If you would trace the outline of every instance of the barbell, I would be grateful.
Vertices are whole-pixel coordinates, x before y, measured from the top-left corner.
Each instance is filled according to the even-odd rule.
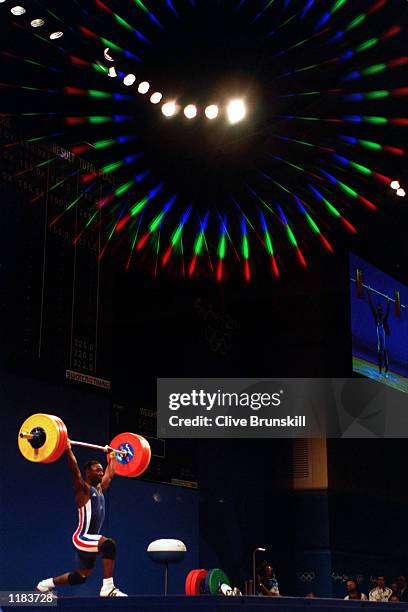
[[[99,450],[106,453],[115,452],[116,456],[115,473],[121,476],[134,477],[141,475],[148,467],[151,457],[151,450],[148,441],[142,436],[128,432],[119,434],[113,438],[110,444],[105,446],[68,439],[67,429],[63,421],[55,415],[37,413],[27,418],[20,427],[18,438],[19,449],[24,458],[31,462],[42,463],[50,463],[58,460],[65,451],[68,442],[73,445]]]
[[[394,303],[395,307],[395,313],[398,318],[401,314],[401,308],[407,308],[407,305],[401,304],[400,293],[398,289],[394,289],[394,297],[391,297],[373,288],[368,285],[364,284],[363,279],[363,270],[356,268],[356,277],[349,280],[356,284],[358,298],[362,299],[364,296],[364,288]]]

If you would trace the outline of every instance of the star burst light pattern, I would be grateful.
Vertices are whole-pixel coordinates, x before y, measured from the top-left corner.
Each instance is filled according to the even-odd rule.
[[[12,67],[1,87],[18,93],[21,109],[3,114],[30,120],[31,141],[54,139],[113,177],[115,184],[107,184],[73,242],[77,242],[94,224],[103,223],[103,237],[98,256],[105,257],[114,241],[119,241],[125,254],[125,267],[144,265],[156,274],[169,272],[182,277],[211,276],[220,283],[237,270],[248,283],[258,270],[269,269],[272,277],[279,278],[289,259],[306,269],[318,249],[331,254],[337,233],[354,234],[364,230],[365,218],[383,207],[391,181],[401,175],[406,164],[408,72],[406,3],[401,0],[250,0],[168,0],[158,3],[151,0],[74,0],[71,7],[27,3],[27,14],[14,18],[8,14],[9,46],[0,52]],[[212,122],[205,118],[205,109],[212,104],[223,108],[238,95],[246,97],[249,113],[241,124],[230,126],[222,112]],[[160,111],[162,104],[173,100],[181,108],[197,105],[197,115],[190,121],[181,113],[165,120]],[[80,194],[50,221],[53,226],[85,203]],[[82,177],[84,193],[101,189],[94,172]],[[163,100],[157,106],[149,102],[151,92],[163,92]],[[45,20],[38,32],[29,27],[33,19]],[[128,73],[136,76],[134,82],[125,87],[123,80]],[[58,41],[48,38],[56,30],[64,33]],[[107,76],[114,60],[116,79]],[[150,91],[146,96],[140,84],[148,82]]]

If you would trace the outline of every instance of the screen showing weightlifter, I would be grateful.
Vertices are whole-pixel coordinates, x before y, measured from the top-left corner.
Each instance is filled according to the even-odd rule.
[[[97,555],[101,553],[103,568],[103,582],[100,592],[100,597],[126,597],[127,595],[114,586],[113,575],[116,553],[116,544],[114,540],[99,534],[103,524],[105,513],[105,502],[104,493],[110,485],[115,473],[116,453],[112,451],[108,456],[108,464],[105,470],[97,460],[88,461],[84,466],[84,475],[82,475],[68,439],[66,450],[69,467],[72,475],[75,500],[79,519],[77,528],[72,536],[72,540],[78,556],[78,565],[74,571],[40,581],[36,587],[39,592],[44,593],[54,590],[59,585],[80,585],[86,582],[87,578],[92,572],[95,566]]]

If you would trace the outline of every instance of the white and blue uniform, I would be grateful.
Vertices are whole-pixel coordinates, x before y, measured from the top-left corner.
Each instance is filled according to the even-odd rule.
[[[96,488],[91,486],[90,489],[90,497],[87,503],[78,509],[78,516],[79,520],[77,529],[73,535],[72,539],[74,546],[78,551],[97,554],[99,541],[102,536],[99,533],[105,517],[105,499],[103,494],[98,492]]]

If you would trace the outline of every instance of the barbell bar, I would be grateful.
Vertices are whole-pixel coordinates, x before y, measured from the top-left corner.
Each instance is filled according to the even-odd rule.
[[[95,444],[78,441],[76,441],[69,439],[68,442],[73,445],[100,450],[106,453],[113,452],[120,455],[125,456],[128,454],[128,451],[124,450],[115,449],[109,446],[110,445],[103,446]],[[20,432],[18,437],[28,440],[35,440],[40,438],[40,434],[36,432],[34,433]]]
[[[408,305],[401,304],[399,289],[394,289],[394,298],[375,289],[368,285],[364,284],[363,279],[363,273],[361,269],[356,269],[356,278],[350,278],[350,281],[356,284],[357,288],[357,293],[359,298],[363,298],[363,288],[365,288],[371,292],[376,294],[386,299],[395,304],[395,311],[397,316],[399,317],[401,312],[401,308],[407,309]]]
[[[115,472],[120,476],[136,477],[143,473],[149,465],[151,457],[151,450],[148,441],[142,436],[129,432],[116,435],[109,445],[102,446],[95,444],[68,439],[68,434],[66,426],[60,418],[53,415],[38,413],[27,418],[20,428],[18,436],[18,444],[21,454],[29,461],[39,463],[50,463],[59,459],[65,451],[68,443],[79,446],[100,450],[106,453],[115,452],[116,456]]]

